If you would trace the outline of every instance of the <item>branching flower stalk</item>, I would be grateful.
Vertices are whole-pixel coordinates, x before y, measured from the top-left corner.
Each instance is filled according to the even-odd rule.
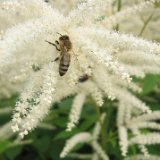
[[[128,148],[133,144],[138,144],[142,152],[148,155],[146,145],[154,144],[160,142],[160,134],[150,132],[146,134],[141,132],[141,128],[153,128],[159,130],[159,125],[157,121],[160,115],[159,111],[151,111],[150,107],[144,103],[135,96],[134,92],[140,92],[141,88],[132,80],[132,76],[140,78],[144,78],[146,74],[160,74],[160,43],[151,41],[130,34],[117,32],[112,29],[115,24],[121,24],[125,18],[141,13],[150,8],[154,9],[155,2],[159,2],[159,0],[145,0],[131,7],[127,7],[116,13],[111,15],[110,8],[114,7],[111,0],[102,0],[70,1],[70,6],[63,11],[57,1],[57,8],[52,5],[48,4],[42,0],[33,0],[31,4],[28,0],[18,0],[14,2],[12,0],[2,1],[0,4],[0,18],[3,18],[0,27],[1,34],[0,39],[0,84],[1,88],[0,93],[0,97],[9,97],[13,94],[18,92],[20,95],[15,107],[11,125],[13,131],[17,133],[20,138],[22,138],[35,128],[45,117],[54,103],[59,102],[64,98],[73,95],[75,96],[69,116],[69,121],[67,125],[67,131],[72,131],[78,124],[86,97],[91,97],[98,107],[102,107],[104,99],[116,100],[118,113],[117,120],[117,126],[119,134],[119,144],[123,156],[127,156]],[[93,133],[87,132],[79,133],[75,135],[68,141],[61,154],[61,158],[67,156],[77,143],[82,143],[87,142],[93,147],[94,151],[92,159],[97,159],[100,157],[104,160],[108,160],[109,158],[102,148],[98,141],[98,136],[102,126],[99,121],[96,128]],[[54,61],[59,54],[55,47],[45,42],[47,41],[54,42],[59,39],[60,35],[68,35],[73,46],[72,50],[69,52],[71,59],[68,70],[64,76],[59,76],[59,61]],[[24,10],[24,14],[16,15],[15,11],[21,13],[22,6]],[[104,115],[100,115],[101,122],[102,124]],[[130,131],[132,133],[132,137],[127,136]],[[87,80],[80,80],[87,75]],[[14,18],[16,21],[9,21]]]

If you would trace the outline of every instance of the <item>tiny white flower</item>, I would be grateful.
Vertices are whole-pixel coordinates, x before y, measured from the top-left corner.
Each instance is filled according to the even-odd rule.
[[[19,130],[19,128],[17,124],[16,125],[11,127],[13,131],[14,132],[18,132]]]

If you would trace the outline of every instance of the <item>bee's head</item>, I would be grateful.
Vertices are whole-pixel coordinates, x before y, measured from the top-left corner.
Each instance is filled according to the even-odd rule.
[[[66,35],[62,35],[59,39],[61,41],[65,41],[69,40],[69,36]]]

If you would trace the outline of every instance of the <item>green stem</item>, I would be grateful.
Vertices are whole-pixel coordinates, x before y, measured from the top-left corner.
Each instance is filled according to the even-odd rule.
[[[120,0],[118,0],[117,9],[118,13],[121,9],[122,5],[122,1]],[[119,24],[117,24],[115,28],[117,32],[119,29]]]
[[[96,105],[96,110],[98,118],[99,124],[100,122],[101,129],[101,133],[100,131],[101,137],[101,142],[103,149],[105,147],[106,141],[105,131],[103,125],[103,121],[102,123],[101,116],[100,107]]]
[[[0,115],[3,114],[7,114],[11,112],[12,112],[12,108],[10,107],[6,107],[1,109],[0,110]]]
[[[115,116],[116,110],[114,105],[113,104],[112,102],[112,106],[110,103],[107,107],[107,112],[106,110],[107,113],[105,127],[107,140],[106,141],[107,144],[111,142],[110,136],[111,136],[112,133],[116,139],[116,137],[117,133],[116,135],[117,130],[115,124],[116,124],[115,120]]]
[[[118,11],[120,11],[122,6],[122,1],[120,0],[118,0]]]
[[[10,148],[17,146],[25,145],[30,144],[34,141],[32,140],[26,140],[22,141],[18,141],[13,143],[8,146]]]
[[[143,36],[142,35],[144,32],[147,26],[151,20],[154,14],[154,11],[146,20],[144,23],[144,24],[139,34],[139,36]]]

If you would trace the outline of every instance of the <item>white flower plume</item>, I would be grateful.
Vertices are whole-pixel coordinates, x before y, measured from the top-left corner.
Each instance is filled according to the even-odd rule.
[[[70,6],[61,12],[61,5],[57,2],[53,7],[42,0],[33,0],[32,3],[26,0],[6,1],[3,0],[0,4],[0,18],[4,17],[0,26],[0,74],[1,78],[0,83],[1,87],[0,94],[1,97],[10,96],[14,93],[20,93],[19,101],[17,101],[13,116],[12,125],[13,131],[18,133],[22,139],[28,132],[35,128],[38,124],[47,114],[53,103],[59,102],[64,98],[71,95],[76,95],[72,107],[69,117],[69,122],[66,130],[71,131],[78,123],[83,105],[87,96],[91,96],[98,106],[103,106],[103,99],[107,98],[111,100],[117,99],[118,109],[117,126],[118,126],[121,151],[123,156],[126,156],[127,152],[129,146],[135,143],[139,145],[143,153],[148,153],[144,145],[149,144],[156,143],[154,136],[159,139],[159,135],[154,133],[147,136],[141,134],[140,127],[159,129],[159,124],[150,121],[159,119],[159,112],[151,112],[150,108],[135,96],[130,90],[139,92],[140,88],[136,83],[132,82],[132,76],[143,78],[147,73],[160,74],[160,43],[147,40],[128,34],[118,32],[112,29],[116,22],[120,23],[125,17],[124,15],[130,16],[134,13],[143,12],[142,8],[154,8],[154,3],[160,1],[156,0],[150,0],[144,1],[132,7],[114,14],[111,12],[112,4],[112,0],[102,0],[73,1],[69,1]],[[59,54],[55,47],[44,41],[49,41],[53,43],[58,40],[60,35],[58,33],[69,36],[73,47],[69,53],[71,57],[69,69],[63,77],[58,74],[59,62],[53,60],[59,56]],[[103,159],[107,159],[96,140],[92,144],[94,149],[97,148],[97,153]],[[84,132],[82,140],[90,139],[91,135]],[[62,152],[61,157],[63,157],[70,151],[70,147]],[[132,130],[133,136],[131,139],[128,138],[128,130]],[[23,8],[24,14],[16,15],[15,11],[20,12]],[[70,143],[71,148],[75,145]],[[136,116],[132,118],[133,112]],[[16,21],[9,21],[14,18]],[[97,132],[94,136],[97,137]],[[137,122],[139,123],[136,127]]]
[[[95,156],[99,158],[99,157],[103,160],[109,160],[108,156],[106,154],[103,150],[99,143],[98,142],[97,143],[100,132],[101,128],[102,130],[100,122],[97,122],[95,126],[92,134],[87,132],[85,132],[79,133],[74,136],[67,141],[65,146],[63,150],[60,155],[61,159],[62,158],[66,157],[77,144],[82,143],[82,144],[87,143],[91,145],[95,152],[96,153],[92,155],[93,159],[94,159]],[[105,114],[102,114],[101,121],[102,124],[106,116]]]

